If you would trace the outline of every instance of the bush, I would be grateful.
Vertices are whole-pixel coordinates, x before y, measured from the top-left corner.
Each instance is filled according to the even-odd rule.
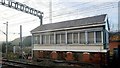
[[[19,55],[17,54],[15,54],[11,52],[9,54],[8,52],[7,58],[10,60],[14,60],[19,59]]]

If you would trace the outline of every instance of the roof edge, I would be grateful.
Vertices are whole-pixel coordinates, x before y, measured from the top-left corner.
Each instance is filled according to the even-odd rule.
[[[73,29],[82,28],[86,28],[90,27],[101,26],[106,25],[102,23],[103,24],[91,25],[87,26],[89,25],[86,26],[80,26],[76,27],[64,28],[51,30],[46,30],[42,31],[30,32],[33,33],[37,33],[48,32],[52,31],[65,30]]]

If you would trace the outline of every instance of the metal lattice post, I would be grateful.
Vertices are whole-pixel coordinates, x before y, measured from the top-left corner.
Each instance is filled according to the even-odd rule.
[[[41,19],[40,25],[42,25],[43,12],[42,12],[38,10],[28,6],[19,2],[18,2],[11,0],[0,0],[0,5],[2,5],[16,10],[27,13],[28,14],[30,14],[34,16],[39,17],[40,21]],[[18,8],[18,6],[19,6],[19,7]]]
[[[8,55],[8,22],[4,23],[6,24],[6,59]]]
[[[23,60],[23,48],[22,37],[22,25],[20,25],[20,41],[21,53],[21,57]]]

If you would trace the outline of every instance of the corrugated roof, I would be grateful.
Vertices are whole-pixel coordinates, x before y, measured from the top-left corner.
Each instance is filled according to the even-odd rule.
[[[41,25],[31,31],[32,32],[40,31],[49,30],[57,29],[64,28],[76,27],[88,25],[97,24],[104,23],[106,15],[107,14],[101,14],[103,15],[94,16],[85,18],[72,20],[59,22],[57,23],[53,23]]]

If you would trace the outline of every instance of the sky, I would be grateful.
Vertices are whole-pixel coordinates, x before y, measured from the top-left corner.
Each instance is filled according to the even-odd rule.
[[[83,18],[87,17],[92,16],[103,14],[107,14],[108,16],[110,27],[111,31],[116,31],[118,28],[118,1],[120,0],[10,0],[12,1],[16,1],[27,5],[40,11],[44,13],[43,20],[43,24],[53,23],[67,20],[71,20],[76,19]],[[4,23],[8,22],[8,40],[11,41],[20,36],[19,34],[20,32],[20,25],[22,25],[23,33],[22,35],[25,36],[31,35],[30,31],[40,25],[40,21],[39,18],[29,14],[23,13],[25,12],[18,11],[14,9],[6,7],[2,5],[0,5],[0,37],[0,41],[5,41],[6,37],[2,32],[2,31],[5,32],[6,30],[6,25],[2,23]],[[50,7],[50,2],[52,5],[52,7]],[[49,19],[53,18],[52,19],[52,20]],[[49,11],[51,10],[52,12]],[[5,0],[7,1],[9,0]]]

